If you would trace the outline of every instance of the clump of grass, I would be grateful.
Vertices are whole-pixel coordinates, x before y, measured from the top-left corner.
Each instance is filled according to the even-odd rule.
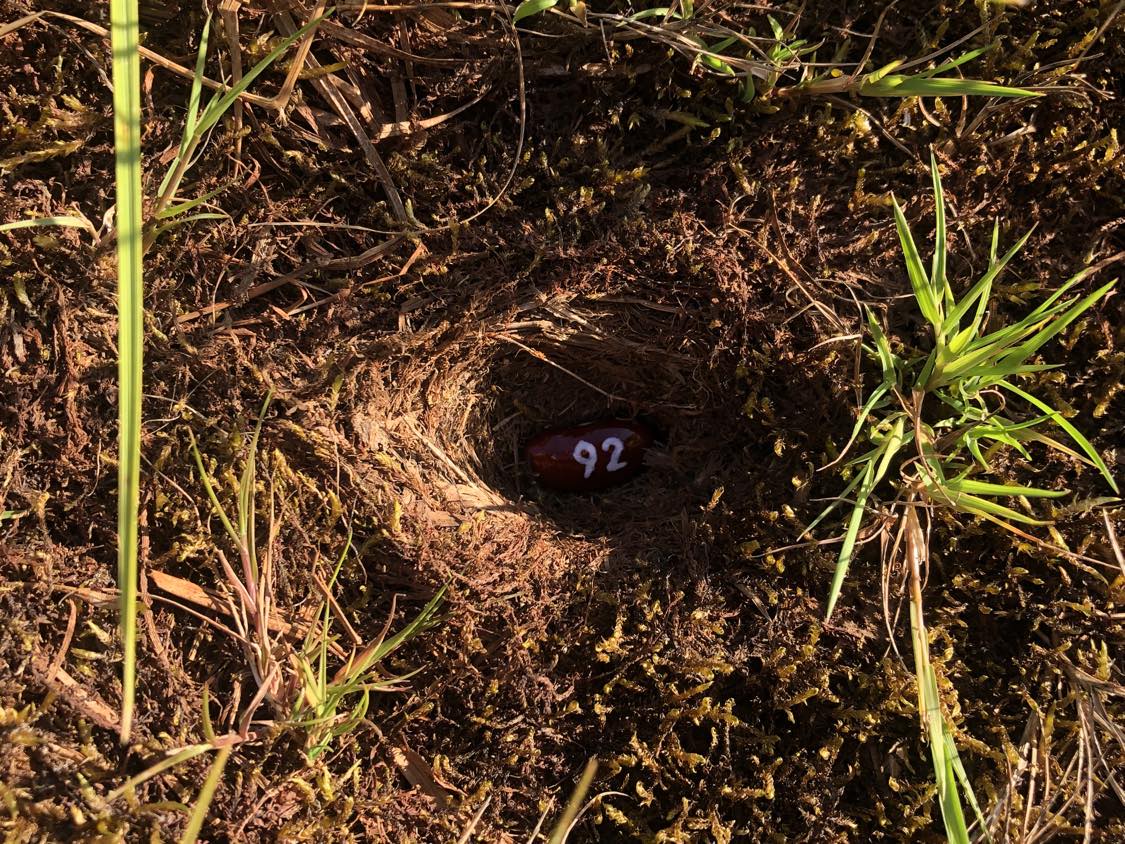
[[[771,32],[739,31],[698,12],[689,0],[628,13],[590,11],[582,0],[573,0],[565,10],[559,0],[525,0],[516,8],[512,19],[517,23],[547,13],[582,29],[597,29],[600,37],[628,39],[645,38],[688,58],[693,69],[738,81],[741,100],[768,111],[777,109],[769,101],[789,97],[852,94],[867,97],[925,97],[958,96],[1033,97],[1034,91],[949,74],[987,52],[988,47],[971,50],[928,69],[905,72],[944,55],[944,49],[915,61],[897,60],[870,72],[862,71],[867,59],[847,74],[833,63],[816,60],[821,46],[797,37],[790,27],[784,27],[772,16],[765,16]]]
[[[215,755],[193,803],[187,808],[188,818],[180,844],[193,844],[198,838],[227,763],[238,746],[257,737],[250,727],[263,724],[303,733],[306,758],[311,764],[339,738],[356,729],[366,718],[372,693],[401,691],[412,674],[393,676],[384,669],[387,656],[434,624],[446,590],[442,588],[413,619],[393,635],[388,636],[396,613],[393,605],[384,629],[369,643],[362,642],[332,592],[345,563],[354,552],[351,530],[325,584],[314,571],[312,576],[324,598],[300,644],[292,644],[292,627],[279,614],[273,584],[280,537],[276,515],[278,494],[271,476],[268,506],[263,513],[258,504],[258,445],[272,394],[263,402],[238,479],[232,519],[220,500],[221,492],[206,467],[192,431],[188,430],[190,448],[207,500],[218,518],[236,557],[237,572],[217,540],[214,552],[225,578],[226,601],[234,630],[217,621],[215,626],[230,633],[241,645],[258,691],[240,716],[237,731],[218,736],[210,719],[209,694],[205,686],[202,701],[202,741],[172,750],[107,794],[103,802],[113,802],[152,778],[211,752]],[[253,718],[264,702],[273,709],[273,719]],[[337,626],[350,640],[350,651],[340,644]],[[265,519],[265,542],[259,542],[258,520]]]
[[[180,147],[158,189],[151,220],[145,225],[141,135],[139,12],[137,0],[110,0],[116,188],[116,252],[118,267],[118,385],[119,389],[118,526],[118,582],[120,597],[120,624],[123,649],[121,727],[121,742],[128,742],[132,729],[136,682],[136,636],[138,540],[143,374],[143,255],[159,235],[175,226],[206,220],[226,219],[228,215],[218,211],[201,211],[219,190],[189,200],[175,201],[183,181],[211,131],[253,83],[269,67],[295,43],[310,33],[333,9],[315,18],[286,38],[234,84],[219,91],[202,107],[202,91],[211,20],[209,13],[200,41]],[[8,222],[0,225],[0,232],[39,227],[81,227],[97,239],[97,232],[85,216],[63,215]],[[37,18],[42,13],[19,19],[8,32]]]
[[[395,612],[393,607],[385,628],[373,641],[365,643],[356,633],[332,593],[342,568],[354,551],[351,530],[326,583],[314,571],[312,576],[324,599],[299,648],[270,627],[277,614],[274,579],[280,537],[276,513],[277,491],[271,477],[268,507],[260,513],[257,497],[257,452],[261,429],[272,397],[263,402],[239,479],[233,520],[226,512],[194,437],[189,430],[191,449],[204,491],[237,556],[237,571],[216,541],[215,554],[224,575],[237,637],[259,691],[242,716],[241,735],[246,736],[256,709],[264,700],[273,708],[275,721],[284,728],[301,730],[305,736],[307,757],[311,761],[324,752],[333,740],[355,729],[365,719],[372,692],[390,692],[402,689],[410,675],[394,676],[382,668],[388,655],[433,625],[445,592],[443,587],[407,626],[388,637]],[[266,519],[265,545],[260,547],[257,528],[259,518]],[[336,626],[349,638],[350,652],[337,640]]]
[[[1002,498],[1051,499],[1066,495],[1067,491],[996,482],[994,464],[1001,455],[1032,459],[1027,446],[1037,444],[1096,468],[1115,493],[1119,489],[1101,456],[1069,420],[1019,383],[1021,379],[1055,367],[1037,362],[1037,353],[1112,289],[1112,281],[1083,296],[1067,296],[1089,273],[1079,271],[1021,320],[988,331],[990,298],[995,280],[1031,236],[1028,232],[1001,256],[999,252],[999,224],[994,225],[987,270],[959,300],[947,277],[947,240],[944,196],[936,159],[930,156],[936,220],[932,261],[927,270],[897,199],[893,204],[896,226],[914,299],[931,334],[931,349],[925,354],[894,347],[871,310],[866,313],[870,340],[863,348],[880,366],[881,380],[868,396],[838,464],[853,475],[842,494],[807,527],[810,531],[844,503],[851,503],[827,603],[827,617],[832,615],[857,546],[860,529],[870,509],[881,510],[886,528],[896,533],[892,556],[905,540],[906,570],[910,580],[911,630],[921,713],[931,747],[941,809],[950,841],[969,841],[957,784],[981,817],[944,716],[931,661],[922,608],[922,576],[928,560],[928,541],[919,516],[940,507],[965,516],[979,517],[1028,540],[1045,544],[1026,531],[1050,522],[1002,503]],[[887,479],[894,496],[880,502],[877,492]],[[870,448],[848,461],[845,456],[862,440]],[[1071,446],[1047,433],[1051,426],[1061,429]],[[1016,415],[1013,406],[1021,401],[1034,412]]]
[[[311,762],[326,750],[333,740],[353,730],[365,718],[372,692],[391,692],[403,689],[402,683],[415,673],[393,677],[382,673],[381,664],[393,651],[432,625],[445,593],[444,587],[432,598],[417,616],[397,633],[387,638],[394,611],[393,605],[386,627],[376,639],[358,651],[354,650],[334,672],[330,673],[329,647],[336,603],[331,598],[330,592],[352,547],[351,534],[329,580],[320,614],[320,624],[309,629],[303,648],[292,656],[300,676],[300,692],[294,701],[288,721],[290,725],[304,729],[306,736],[306,754]]]
[[[1003,497],[1058,498],[1067,492],[983,481],[992,473],[992,460],[1006,448],[1029,460],[1028,443],[1036,442],[1097,468],[1115,493],[1119,488],[1092,444],[1057,410],[1018,385],[1016,379],[1055,367],[1033,362],[1037,352],[1111,290],[1115,280],[1082,297],[1063,297],[1089,274],[1085,269],[1068,280],[1024,319],[986,333],[989,301],[994,281],[1031,235],[1027,233],[999,258],[999,222],[994,225],[988,269],[958,302],[946,276],[947,244],[944,198],[936,161],[932,159],[931,170],[936,203],[936,231],[931,269],[926,270],[900,206],[894,201],[895,220],[915,301],[932,333],[932,348],[926,356],[897,354],[871,311],[866,312],[871,342],[863,349],[880,364],[882,379],[864,403],[844,454],[863,436],[873,448],[844,464],[855,474],[839,499],[818,515],[810,530],[852,495],[852,506],[826,610],[831,616],[852,557],[869,498],[895,463],[912,444],[916,454],[902,466],[896,489],[968,515],[979,516],[1021,535],[1013,523],[1035,526],[1048,523],[995,502]],[[1039,413],[1019,422],[1006,414],[1009,397],[1022,399]],[[1059,427],[1082,453],[1043,433],[1050,424]],[[923,409],[937,403],[941,419],[932,425],[923,420]]]
[[[228,215],[218,211],[198,211],[220,192],[221,188],[188,200],[177,201],[177,195],[188,172],[196,161],[211,131],[235,104],[250,85],[293,45],[317,27],[332,10],[322,16],[316,17],[279,42],[271,51],[231,86],[215,93],[206,104],[202,103],[203,80],[209,43],[211,16],[207,15],[201,35],[179,150],[169,165],[158,189],[154,204],[153,217],[145,233],[146,249],[162,233],[175,226],[197,221],[227,219]]]

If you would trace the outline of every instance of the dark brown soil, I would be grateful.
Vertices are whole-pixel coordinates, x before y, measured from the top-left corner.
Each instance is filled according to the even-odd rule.
[[[516,57],[502,14],[484,9],[338,14],[341,26],[439,63],[407,62],[325,36],[313,53],[324,66],[343,60],[384,123],[443,115],[483,94],[481,101],[440,124],[376,143],[389,174],[382,180],[309,80],[287,117],[249,108],[240,166],[229,129],[219,128],[189,177],[185,196],[211,191],[230,221],[193,223],[165,234],[148,254],[142,556],[145,575],[136,736],[127,749],[117,743],[121,653],[113,604],[116,549],[116,311],[112,247],[72,228],[0,233],[0,509],[23,514],[0,522],[0,820],[7,841],[175,840],[208,767],[196,758],[107,805],[105,794],[170,750],[200,741],[202,688],[208,685],[217,731],[234,730],[256,687],[237,644],[168,600],[151,578],[160,571],[212,589],[223,582],[213,549],[226,546],[190,460],[189,429],[224,481],[234,477],[263,398],[274,391],[259,450],[261,492],[279,491],[278,612],[296,622],[321,600],[312,578],[340,554],[350,524],[363,555],[346,563],[339,598],[363,639],[377,636],[397,595],[397,626],[448,583],[442,621],[392,657],[390,671],[417,671],[406,692],[375,697],[363,725],[310,767],[293,732],[263,728],[232,756],[203,832],[207,841],[445,841],[526,842],[545,810],[549,829],[589,757],[600,759],[594,801],[571,841],[943,841],[919,719],[904,617],[895,628],[896,656],[884,624],[877,547],[860,555],[831,624],[822,623],[834,546],[785,550],[841,484],[824,466],[855,424],[857,302],[875,303],[906,342],[915,328],[888,200],[893,189],[921,237],[932,215],[926,148],[937,151],[953,210],[951,278],[979,276],[996,216],[1007,244],[1034,223],[1037,230],[998,288],[999,317],[1015,315],[1090,262],[1111,279],[1125,247],[1123,153],[1125,14],[1095,0],[1006,8],[949,0],[918,17],[902,3],[885,15],[872,62],[920,56],[983,25],[969,43],[997,45],[966,74],[1053,89],[1032,102],[793,100],[769,115],[726,103],[734,90],[641,40],[607,58],[603,40],[545,21],[523,36],[525,145]],[[1055,730],[1040,750],[1065,769],[1081,718],[1118,719],[1125,572],[1118,570],[1105,521],[1125,534],[1125,517],[1094,472],[1037,454],[1039,481],[1074,490],[1054,538],[1109,567],[1077,565],[982,523],[939,518],[926,596],[935,657],[965,763],[986,812],[1002,798],[1040,718]],[[0,221],[81,211],[98,226],[113,202],[113,141],[108,42],[49,17],[0,37]],[[539,492],[522,467],[521,444],[542,428],[608,414],[646,414],[666,435],[645,474],[622,488],[587,498]],[[1112,295],[1046,353],[1059,368],[1038,384],[1115,465],[1125,439],[1125,305]],[[146,189],[154,194],[181,128],[189,83],[146,63]],[[196,2],[145,3],[145,44],[176,62],[192,64],[203,24]],[[808,2],[796,27],[831,56],[846,32],[872,33],[882,4]],[[1119,793],[1125,748],[1102,726],[1093,841],[1125,841]],[[314,263],[363,256],[399,228],[386,177],[429,231],[400,238],[381,255],[321,267],[265,292],[256,287]],[[107,26],[105,4],[0,0],[0,26],[49,7]],[[244,50],[273,28],[261,2],[241,10]],[[1066,811],[1061,839],[1082,840],[1085,793]],[[712,8],[732,26],[767,28],[758,10]],[[668,113],[688,112],[714,126],[686,131]],[[842,60],[859,60],[867,40],[856,36]],[[276,91],[284,67],[266,74],[261,90]],[[228,67],[224,40],[208,72]],[[1017,816],[1029,786],[1018,777]]]

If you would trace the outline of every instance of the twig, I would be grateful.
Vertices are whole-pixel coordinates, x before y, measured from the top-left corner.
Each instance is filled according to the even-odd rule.
[[[76,624],[78,608],[76,603],[68,598],[69,612],[69,617],[62,644],[49,666],[44,680],[48,685],[53,682],[64,661],[73,637]]]
[[[241,7],[241,0],[222,0],[219,9],[225,35],[227,39],[231,65],[231,81],[237,86],[243,76],[238,12]],[[240,97],[233,106],[233,124],[232,128],[235,140],[235,173],[237,174],[243,165],[241,160],[243,139],[242,133],[244,104]]]
[[[352,640],[355,645],[361,645],[364,641],[349,622],[343,609],[338,603],[331,590],[315,572],[312,576],[314,583],[320,591],[332,609],[334,617],[347,634]]]
[[[1118,565],[1121,570],[1123,575],[1125,575],[1125,556],[1119,543],[1114,526],[1109,518],[1108,512],[1103,510],[1103,519],[1105,524],[1108,537]]]
[[[120,728],[117,711],[109,706],[92,690],[72,677],[61,666],[55,669],[53,678],[48,681],[47,676],[50,666],[45,657],[38,655],[32,658],[32,666],[46,686],[60,695],[76,709],[99,726],[116,733]]]
[[[490,792],[464,829],[462,833],[457,840],[457,844],[468,844],[480,821],[491,802],[494,794]]]
[[[388,168],[371,141],[347,100],[340,94],[339,89],[321,76],[311,80],[313,85],[330,104],[346,123],[362,149],[368,162],[375,171],[383,187],[396,218],[402,223],[412,227],[412,223]],[[280,12],[275,17],[281,31],[288,36],[297,31],[297,27],[288,12]],[[308,65],[314,69],[321,67],[315,57],[307,56]],[[318,0],[317,13],[322,15],[326,0]]]

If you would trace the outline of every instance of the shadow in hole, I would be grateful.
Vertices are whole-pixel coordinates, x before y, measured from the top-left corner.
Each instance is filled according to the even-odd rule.
[[[494,509],[520,511],[542,518],[564,535],[608,542],[613,560],[693,566],[711,555],[714,537],[730,532],[715,522],[733,510],[743,516],[767,501],[772,511],[809,493],[807,487],[797,492],[791,479],[808,473],[808,451],[820,452],[829,433],[838,434],[849,426],[847,402],[834,395],[834,379],[821,369],[786,360],[770,363],[768,371],[746,372],[734,354],[715,355],[692,371],[654,364],[621,352],[610,364],[592,357],[584,361],[558,348],[548,363],[524,353],[502,355],[492,361],[492,399],[485,417],[469,429],[486,433],[473,444],[479,477],[508,502]],[[644,472],[615,487],[591,493],[556,492],[538,484],[524,455],[527,442],[545,429],[610,419],[640,419],[656,430],[661,440],[646,453]]]

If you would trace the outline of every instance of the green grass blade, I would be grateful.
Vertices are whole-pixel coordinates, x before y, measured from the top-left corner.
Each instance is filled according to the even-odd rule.
[[[731,36],[720,41],[708,47],[704,45],[708,51],[713,54],[719,54],[732,45],[738,43],[738,38]]]
[[[1019,441],[1024,442],[1040,442],[1049,448],[1067,456],[1081,463],[1094,466],[1089,457],[1073,449],[1061,442],[1038,431],[1028,431],[1020,434]],[[1031,459],[1026,450],[1021,448],[1021,452],[1026,459]]]
[[[874,86],[880,83],[903,64],[903,59],[896,59],[868,74],[863,78],[862,82],[864,86]]]
[[[987,499],[953,489],[943,488],[936,488],[932,484],[927,487],[931,494],[958,510],[977,515],[985,515],[1030,525],[1043,526],[1050,524],[1050,521],[1036,519]]]
[[[169,219],[192,210],[197,207],[204,204],[226,189],[226,185],[209,191],[194,199],[185,201],[165,208],[158,213],[154,215],[156,219],[161,220]]]
[[[974,338],[974,326],[970,325],[956,334],[948,341],[947,346],[948,354],[954,356],[960,354]],[[946,324],[950,324],[950,319],[947,317]]]
[[[318,646],[318,667],[317,680],[322,690],[328,687],[328,645],[332,614],[332,604],[326,597],[322,605],[322,623],[319,639],[314,639],[314,628],[311,628],[306,638],[306,649],[311,650],[314,646]],[[348,555],[352,551],[354,537],[352,528],[349,523],[346,541],[328,581],[327,586],[329,590],[333,589]]]
[[[86,231],[96,238],[97,233],[90,221],[86,218],[70,215],[55,216],[21,220],[7,223],[0,224],[0,232],[29,228],[44,227],[59,227],[78,228]]]
[[[894,197],[892,198],[895,221],[906,267],[916,300],[923,315],[937,332],[941,331],[943,321],[940,315],[939,307],[931,286],[908,224],[901,208]]]
[[[260,61],[237,82],[223,93],[215,95],[205,107],[193,134],[197,140],[215,125],[243,92],[271,65],[295,43],[316,27],[326,18],[333,13],[334,9],[329,9],[325,14],[310,21],[292,34],[281,41],[276,48]]]
[[[211,17],[210,11],[206,18],[199,46],[183,133],[179,152],[176,157],[170,164],[157,192],[158,196],[163,194],[179,166],[180,160],[185,156],[190,154],[191,143],[198,120],[202,95],[202,80],[204,76],[210,29]]]
[[[258,576],[256,536],[255,500],[256,484],[256,460],[262,426],[273,396],[272,388],[263,402],[250,443],[246,460],[240,481],[238,511],[238,529],[242,544],[248,556],[252,578],[256,581]],[[253,584],[247,584],[248,588]]]
[[[980,441],[983,437],[979,436],[966,437],[964,442],[967,449],[968,449],[978,465],[985,471],[991,471],[991,466],[980,449]]]
[[[209,473],[204,468],[201,455],[193,433],[189,429],[188,433],[191,451],[205,491],[230,538],[237,546],[240,541],[240,537],[227,515],[218,498],[210,479]]]
[[[369,707],[370,697],[370,692],[365,688],[361,695],[358,703],[352,710],[347,719],[340,724],[334,727],[331,732],[331,737],[336,738],[349,732],[355,728],[365,718]]]
[[[171,768],[197,757],[214,749],[210,743],[202,743],[185,747],[167,756],[138,774],[127,779],[122,785],[108,793],[105,798],[106,802],[113,802],[119,798],[128,791]]]
[[[847,442],[841,452],[845,454],[854,442],[867,422],[868,417],[878,402],[887,394],[889,388],[886,384],[882,384],[875,389],[865,404],[861,409],[855,425]]]
[[[878,81],[861,85],[860,90],[861,95],[876,97],[912,97],[977,96],[1005,97],[1016,98],[1041,96],[1037,92],[999,85],[991,82],[953,77],[933,77],[894,75],[889,75]]]
[[[513,23],[519,23],[520,21],[546,11],[557,5],[558,0],[524,0],[516,9],[513,15]]]
[[[886,473],[893,458],[902,447],[904,440],[905,418],[900,415],[891,432],[865,466],[855,504],[850,515],[848,524],[837,562],[828,598],[825,619],[830,619],[838,599],[853,555],[858,533],[865,511],[867,499]]]
[[[587,763],[578,784],[570,797],[561,817],[555,826],[547,844],[565,844],[572,825],[581,809],[582,803],[595,777],[598,765],[596,758],[591,758]]]
[[[937,744],[931,747],[936,773],[940,765],[942,772],[939,785],[940,807],[948,841],[958,844],[969,844],[970,839],[959,794],[954,762],[957,757],[955,742],[939,711],[938,716],[941,721],[941,737]]]
[[[1119,489],[1108,468],[1104,461],[1088,440],[1067,420],[1057,411],[1033,395],[1005,381],[1001,381],[996,385],[1020,397],[1050,417],[1053,422],[1065,431],[1086,455],[1102,475],[1115,493],[1119,493]]]
[[[1057,335],[1113,288],[1116,283],[1116,278],[1086,296],[1073,305],[1064,313],[1042,328],[1028,341],[1010,352],[1006,357],[1016,361],[1025,360],[1036,352],[1051,339]]]
[[[1032,459],[1030,453],[1018,439],[1009,435],[1000,433],[996,434],[982,434],[980,439],[985,439],[1006,445],[1016,450],[1024,459],[1029,461]],[[1079,455],[1064,447],[1064,450],[1076,455],[1083,462],[1089,462]]]
[[[170,230],[190,223],[211,220],[231,220],[230,215],[225,213],[211,212],[192,215],[174,220],[154,229],[154,238]]]
[[[303,683],[303,696],[298,702],[298,707],[308,704],[318,713],[326,697],[325,685],[319,681],[307,659],[299,656],[295,661]]]
[[[216,737],[210,713],[210,697],[208,684],[204,683],[202,690],[201,701],[201,727],[205,740],[210,743],[214,744]]]
[[[1059,365],[1038,364],[1032,365],[1014,362],[990,367],[984,367],[970,374],[977,381],[976,385],[977,389],[983,389],[1013,375],[1026,375],[1059,368]]]
[[[375,648],[364,654],[349,672],[349,677],[353,678],[364,674],[373,665],[377,663],[424,629],[429,626],[443,599],[448,587],[444,585],[411,622],[405,627],[393,636],[385,640]]]
[[[698,55],[698,60],[703,64],[719,73],[729,76],[737,75],[735,71],[727,62],[712,55],[702,53]]]
[[[856,541],[865,511],[866,501],[870,494],[873,484],[875,462],[873,458],[867,464],[861,477],[861,482],[856,501],[850,514],[845,534],[837,560],[833,579],[828,598],[825,619],[830,619],[836,604],[853,555]]]
[[[1055,303],[1059,299],[1067,292],[1086,277],[1090,273],[1088,268],[1080,271],[1070,278],[1036,308],[1027,318],[1028,321],[1035,321],[1040,318],[1047,315],[1047,313]]]
[[[964,821],[957,797],[952,772],[946,764],[945,741],[946,736],[936,678],[930,661],[926,631],[920,610],[912,600],[910,610],[912,647],[915,659],[916,682],[919,688],[919,709],[926,731],[931,754],[940,805],[948,837],[951,842],[968,842],[967,830],[959,834],[964,825]],[[956,821],[960,814],[960,825]]]
[[[838,498],[831,503],[816,517],[806,527],[802,532],[802,536],[807,535],[819,524],[839,506],[844,503],[848,496],[862,482],[864,475],[861,473],[855,476],[841,493]]]
[[[975,49],[968,52],[955,59],[948,61],[929,70],[919,73],[918,77],[927,78],[939,75],[962,65],[977,58],[990,50],[991,46]]]
[[[1018,240],[998,262],[995,258],[998,232],[998,228],[994,228],[993,255],[988,270],[959,303],[949,311],[943,329],[948,335],[959,328],[961,318],[976,304],[977,310],[973,321],[974,334],[982,324],[994,279],[1002,272],[1010,261],[1023,247],[1034,230],[1034,227]]]
[[[918,707],[930,749],[940,807],[948,841],[958,844],[969,844],[969,837],[957,789],[957,779],[953,763],[957,751],[944,719],[942,705],[928,645],[928,635],[924,618],[918,570],[920,566],[917,556],[925,542],[915,510],[911,507],[906,513],[907,553],[911,569],[910,631],[918,694]]]
[[[181,154],[186,150],[188,141],[194,134],[198,121],[202,96],[202,80],[205,73],[205,69],[211,22],[211,12],[208,11],[201,36],[192,82],[181,147]]]
[[[869,329],[875,342],[875,348],[881,367],[883,379],[883,386],[888,388],[894,383],[896,374],[895,357],[888,341],[873,313],[868,309],[867,316]]]
[[[328,582],[330,588],[335,585],[344,564],[353,547],[354,536],[352,527],[349,523],[345,543]]]
[[[123,652],[122,682],[121,741],[127,743],[131,734],[136,684],[136,627],[138,560],[138,523],[143,365],[143,308],[142,185],[140,111],[139,17],[137,0],[113,0],[110,5],[115,146],[118,287],[118,386],[119,390],[118,521],[118,586],[120,594],[120,622]]]
[[[627,19],[631,21],[640,21],[645,19],[657,17],[672,20],[679,20],[684,18],[679,11],[670,9],[669,7],[654,7],[654,8],[642,10],[630,15]]]
[[[227,746],[219,749],[202,785],[184,831],[180,839],[180,844],[195,844],[198,838],[226,764],[234,748]]]
[[[968,478],[947,481],[947,486],[951,491],[968,493],[974,495],[999,496],[1022,496],[1044,498],[1058,498],[1069,494],[1069,490],[1056,491],[1024,486],[991,483]]]
[[[945,312],[954,306],[953,294],[946,278],[947,246],[947,238],[944,195],[936,157],[931,150],[931,176],[935,201],[935,224],[934,247],[931,272],[931,284],[935,299],[940,296],[944,304]]]
[[[853,467],[865,464],[868,460],[881,454],[882,450],[881,445],[863,454],[849,460],[845,465],[848,467]],[[850,483],[848,489],[850,489],[852,485]]]
[[[974,813],[976,820],[984,834],[986,841],[991,842],[992,838],[985,818],[970,782],[966,771],[958,753],[955,742],[947,726],[945,747],[949,755],[952,769],[960,786],[961,792],[968,801]]]
[[[1000,416],[989,417],[994,424],[980,426],[976,429],[978,434],[982,436],[991,436],[999,434],[1010,435],[1029,429],[1035,428],[1051,419],[1048,415],[1034,417],[1023,422],[1017,423]]]

